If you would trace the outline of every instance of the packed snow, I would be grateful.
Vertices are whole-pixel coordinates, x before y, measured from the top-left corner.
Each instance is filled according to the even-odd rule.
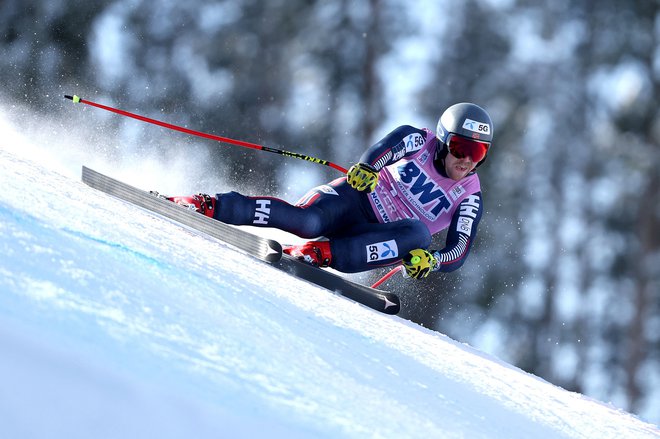
[[[216,437],[241,438],[660,438],[658,428],[610,405],[566,391],[459,342],[395,316],[386,316],[292,277],[235,250],[139,208],[89,188],[52,158],[58,152],[38,145],[23,144],[8,134],[0,142],[0,353],[0,436],[7,438],[145,438]],[[138,186],[149,180],[149,172],[131,172],[98,162],[92,168]]]

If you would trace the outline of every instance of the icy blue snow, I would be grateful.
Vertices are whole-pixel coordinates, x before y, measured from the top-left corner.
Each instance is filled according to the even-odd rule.
[[[0,436],[4,438],[262,438],[659,438],[659,429],[611,406],[559,388],[446,337],[396,317],[385,316],[289,276],[237,252],[133,206],[100,193],[40,158],[39,150],[22,150],[1,140],[0,155]],[[119,172],[108,165],[96,169],[114,177]]]

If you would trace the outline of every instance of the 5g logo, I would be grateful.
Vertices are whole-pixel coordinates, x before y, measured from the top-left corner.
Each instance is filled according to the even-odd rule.
[[[489,124],[476,121],[470,119],[466,119],[463,124],[462,127],[471,131],[486,134],[490,134],[490,126]]]
[[[399,254],[397,245],[395,240],[388,241],[382,242],[366,245],[367,262],[371,262],[388,259],[397,258]]]
[[[406,153],[417,151],[424,146],[425,140],[423,136],[419,133],[415,133],[407,136],[403,141],[405,145],[402,156]]]

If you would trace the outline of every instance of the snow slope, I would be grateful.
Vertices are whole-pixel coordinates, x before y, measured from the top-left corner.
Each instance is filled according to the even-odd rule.
[[[318,438],[660,438],[659,428],[605,404],[563,390],[446,337],[396,317],[382,315],[299,280],[133,206],[94,191],[79,182],[79,177],[62,172],[47,156],[54,151],[18,147],[0,139],[0,421],[1,438],[219,437]],[[121,171],[94,163],[95,169],[116,177]],[[127,180],[134,185],[150,176],[142,174]]]

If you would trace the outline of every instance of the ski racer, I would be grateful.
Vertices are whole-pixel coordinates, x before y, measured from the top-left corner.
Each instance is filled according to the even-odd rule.
[[[234,192],[220,193],[213,197],[202,193],[188,197],[169,197],[171,201],[186,205],[208,216],[229,224],[278,228],[306,239],[314,239],[303,244],[283,248],[286,253],[320,267],[331,267],[342,272],[359,272],[402,263],[408,277],[421,278],[434,271],[447,272],[458,269],[465,262],[475,238],[483,210],[480,182],[475,169],[485,161],[493,136],[492,120],[484,109],[472,103],[458,103],[445,110],[438,122],[436,132],[405,125],[397,128],[365,151],[357,163],[349,169],[346,176],[312,189],[294,205],[275,197],[247,196]],[[439,250],[429,250],[432,235],[448,228],[445,247]]]

